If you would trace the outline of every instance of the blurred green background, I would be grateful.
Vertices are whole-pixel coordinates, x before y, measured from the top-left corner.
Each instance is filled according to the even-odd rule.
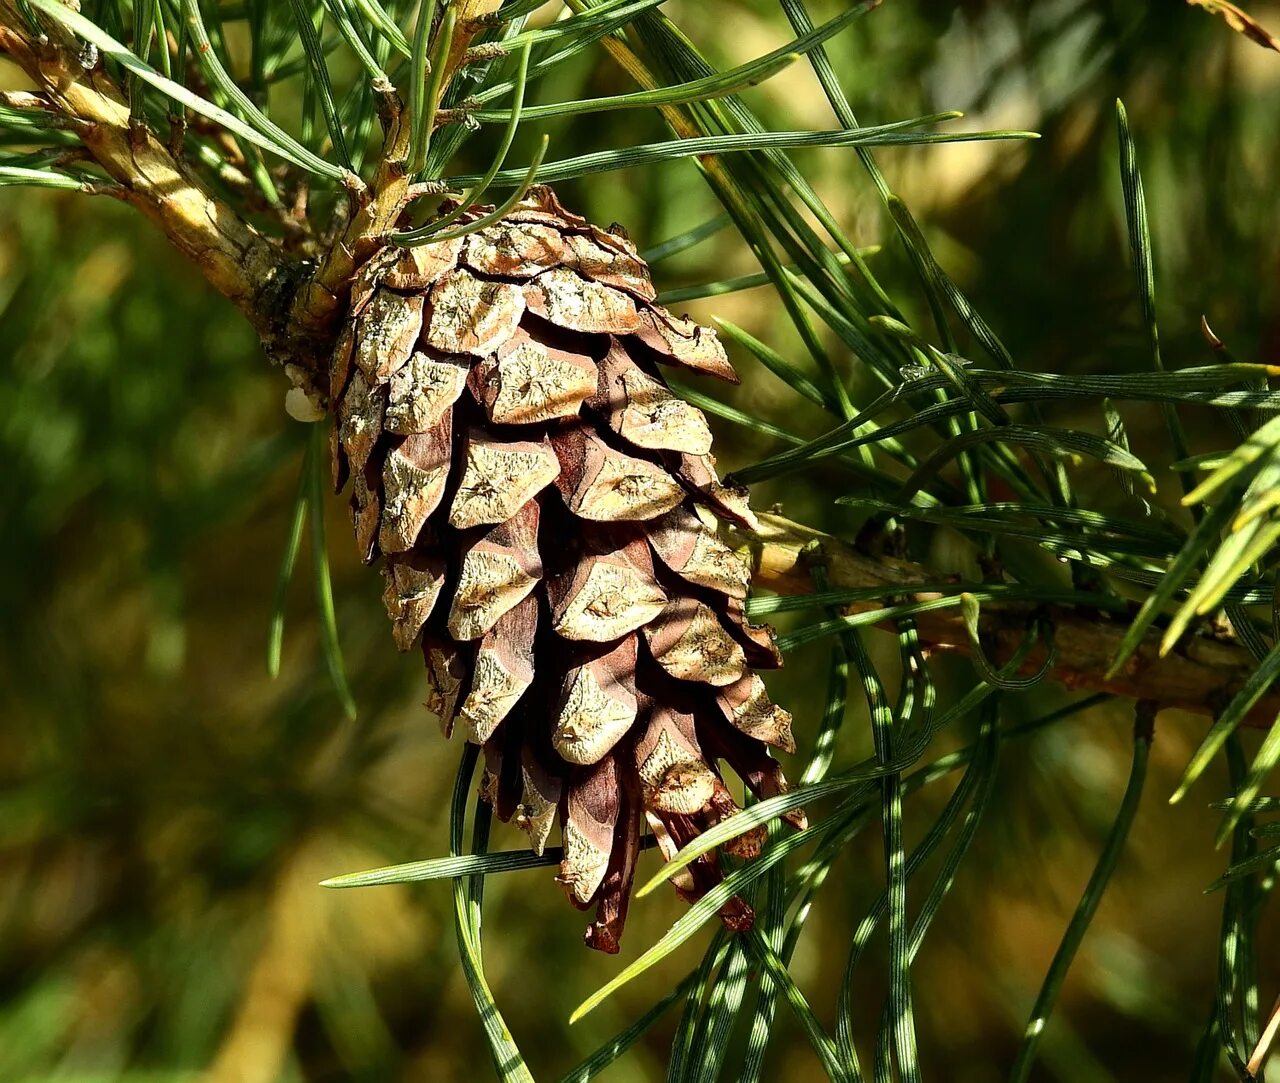
[[[442,854],[457,753],[426,713],[419,659],[392,650],[375,576],[356,564],[341,502],[332,500],[328,523],[339,626],[360,717],[347,722],[325,674],[308,578],[299,574],[290,592],[282,676],[270,682],[264,664],[269,609],[306,430],[283,413],[284,381],[264,363],[250,330],[132,211],[107,200],[5,189],[0,201],[0,1082],[439,1080],[488,1078],[479,1025],[456,961],[448,883],[328,893],[316,881],[336,873]],[[957,107],[967,127],[1032,127],[1041,141],[904,148],[878,157],[950,271],[1027,369],[1129,371],[1146,365],[1120,213],[1112,103],[1125,98],[1142,159],[1155,239],[1162,334],[1170,367],[1207,363],[1201,313],[1241,359],[1280,361],[1280,61],[1184,3],[891,0],[836,41],[831,54],[862,120],[871,124]],[[995,802],[916,967],[916,1010],[926,1077],[975,1083],[1004,1077],[1041,977],[1091,868],[1127,774],[1129,713],[1116,703],[1006,748]],[[1211,1005],[1221,898],[1201,892],[1223,869],[1206,803],[1226,791],[1216,775],[1175,808],[1164,801],[1205,723],[1169,713],[1159,723],[1147,793],[1122,866],[1068,981],[1035,1078],[1080,1081],[1181,1079]],[[486,896],[486,964],[492,987],[537,1078],[553,1079],[660,996],[699,957],[693,944],[570,1029],[567,1014],[621,965],[580,946],[582,925],[544,869],[491,879]],[[686,163],[567,185],[561,196],[599,222],[622,221],[643,247],[690,228],[717,211],[696,170]],[[839,863],[792,971],[821,1013],[832,1005],[852,924],[880,888],[878,840],[866,839]],[[786,41],[785,22],[771,0],[671,0],[666,9],[716,60],[746,60]],[[861,245],[887,239],[886,220],[849,150],[798,152],[797,158]],[[749,97],[775,127],[832,126],[808,68],[799,64]],[[561,122],[553,131],[555,157],[662,136],[657,118],[626,113]],[[823,419],[764,370],[740,356],[744,385],[727,395],[740,408],[816,433]],[[828,646],[799,651],[773,687],[793,711],[802,749],[817,727]],[[729,230],[657,269],[661,289],[757,269]],[[794,342],[772,294],[761,289],[689,305],[695,315],[721,314],[784,350]],[[833,480],[815,472],[757,492],[796,519],[838,527]],[[534,100],[620,92],[628,83],[600,52],[538,84]],[[767,1079],[818,1079],[821,1070],[791,1016],[780,1011]],[[604,1077],[622,1083],[662,1079],[674,1012]],[[634,906],[622,958],[632,958],[679,914],[675,897],[658,893]],[[912,313],[910,265],[888,241],[875,266]],[[858,1013],[873,1034],[885,983],[874,957],[859,980]],[[727,468],[773,451],[720,424],[717,451]],[[1158,414],[1127,414],[1134,446],[1160,464]],[[1222,446],[1230,437],[1189,413],[1194,451]],[[1043,687],[1011,711],[1031,717],[1067,699]],[[1280,984],[1274,949],[1262,952],[1261,990],[1268,1001]],[[859,723],[839,762],[867,754]],[[1250,13],[1280,27],[1280,5],[1255,3]],[[522,835],[500,828],[495,846],[520,846]],[[946,792],[913,798],[934,810]]]

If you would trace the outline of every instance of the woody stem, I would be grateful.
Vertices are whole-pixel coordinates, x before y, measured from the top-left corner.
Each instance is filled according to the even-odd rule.
[[[1037,613],[1050,623],[1056,655],[1049,677],[1069,688],[1108,693],[1202,714],[1215,715],[1257,667],[1246,647],[1231,639],[1191,637],[1162,657],[1159,629],[1148,634],[1119,675],[1106,675],[1127,629],[1123,619],[1081,607],[995,600],[982,605],[980,631],[985,650],[997,664],[1009,661],[1025,638],[1029,619]],[[937,590],[921,591],[921,585],[938,582],[939,576],[916,563],[887,556],[868,556],[838,539],[775,515],[760,515],[761,530],[738,539],[751,558],[754,586],[786,596],[813,593],[812,563],[821,562],[832,590],[886,587],[885,598],[920,600],[939,597]],[[959,606],[920,613],[915,618],[920,638],[930,651],[969,655],[972,645]],[[1247,725],[1270,727],[1280,712],[1279,689],[1263,696],[1245,719]],[[1033,648],[1020,669],[1025,674],[1037,673],[1046,660],[1046,647],[1041,643]],[[850,604],[845,613],[868,612],[888,604],[879,599]]]

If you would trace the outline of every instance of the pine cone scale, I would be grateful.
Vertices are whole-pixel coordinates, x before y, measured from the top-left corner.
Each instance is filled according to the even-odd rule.
[[[457,640],[473,640],[489,632],[506,613],[525,599],[543,577],[544,570],[537,543],[541,505],[531,500],[509,519],[480,534],[466,550],[462,558],[452,606],[448,619],[449,632]]]
[[[463,392],[470,369],[470,358],[456,355],[431,355],[418,348],[406,363],[392,374],[388,382],[388,401],[383,424],[388,433],[407,436],[431,431],[451,416],[452,408]]]
[[[481,278],[459,266],[444,273],[432,287],[430,315],[423,338],[428,345],[444,353],[482,355],[497,349],[515,334],[525,309],[525,293],[515,284]]]
[[[460,530],[483,525],[500,524],[510,519],[548,485],[558,478],[562,468],[548,440],[539,441],[494,439],[481,428],[472,428],[467,435],[463,474],[449,512],[449,525]]]
[[[635,682],[638,645],[635,635],[629,635],[612,645],[587,654],[566,673],[562,695],[556,709],[551,740],[552,746],[567,764],[589,765],[597,762],[614,748],[630,731],[638,715],[639,705]]]

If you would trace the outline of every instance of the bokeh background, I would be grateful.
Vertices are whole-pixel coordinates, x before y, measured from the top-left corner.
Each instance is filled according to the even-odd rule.
[[[331,502],[328,527],[341,641],[360,714],[348,722],[325,674],[309,577],[300,573],[289,593],[282,674],[272,682],[264,670],[268,617],[306,430],[283,413],[284,381],[266,365],[248,328],[134,213],[105,199],[0,190],[0,1082],[122,1083],[455,1080],[488,1078],[488,1061],[455,951],[448,883],[334,892],[316,886],[327,875],[445,853],[448,796],[458,755],[426,713],[419,660],[392,650],[375,576],[357,565],[340,501]],[[1174,0],[892,0],[836,41],[831,54],[862,120],[875,123],[957,107],[971,127],[1032,127],[1041,141],[898,149],[878,156],[941,258],[1025,367],[1050,371],[1139,369],[1146,365],[1122,229],[1113,114],[1117,95],[1128,103],[1152,208],[1162,332],[1168,365],[1206,363],[1201,313],[1241,359],[1280,360],[1280,58],[1240,39],[1215,18]],[[1127,774],[1129,711],[1115,703],[1006,748],[996,798],[916,968],[916,1008],[926,1077],[974,1083],[1004,1078],[1041,977],[1091,868]],[[1211,845],[1225,779],[1213,774],[1179,807],[1165,801],[1205,723],[1171,713],[1160,718],[1147,793],[1123,863],[1064,990],[1035,1078],[1075,1082],[1182,1079],[1212,1001],[1221,897],[1202,894],[1227,859]],[[491,879],[486,896],[486,966],[493,989],[537,1079],[553,1079],[664,993],[699,957],[694,943],[571,1029],[567,1014],[621,965],[581,947],[582,917],[568,908],[546,869]],[[717,213],[696,171],[687,163],[567,185],[562,197],[600,222],[621,221],[644,247]],[[878,840],[867,838],[839,862],[795,960],[794,975],[828,1023],[851,926],[880,889]],[[911,310],[911,271],[850,151],[818,150],[796,156],[860,244],[887,243],[874,260],[883,279]],[[785,22],[771,0],[670,0],[666,10],[717,60],[747,60],[786,40]],[[831,127],[825,103],[802,63],[749,96],[775,127]],[[728,230],[657,269],[662,289],[755,270],[742,243]],[[628,113],[561,123],[553,131],[555,156],[663,136],[657,118]],[[745,384],[728,396],[740,408],[816,433],[823,420],[770,374],[740,356]],[[795,713],[801,746],[817,730],[828,645],[798,651],[773,687]],[[688,305],[695,315],[722,314],[785,351],[795,344],[767,288]],[[796,518],[840,529],[831,480],[816,472],[756,494]],[[626,79],[595,52],[536,87],[536,100],[620,92]],[[802,1033],[782,1009],[766,1078],[798,1083],[821,1075]],[[627,1083],[662,1079],[675,1011],[604,1078]],[[659,893],[634,906],[623,958],[633,957],[679,914],[675,898]],[[873,1033],[886,983],[874,952],[858,984],[858,1015]],[[1154,409],[1126,414],[1138,453],[1167,462]],[[719,424],[721,464],[747,463],[775,449]],[[1280,981],[1265,918],[1260,980],[1265,1010]],[[1231,436],[1190,414],[1195,451],[1222,446]],[[1044,688],[1009,710],[1031,717],[1067,699]],[[865,723],[853,717],[840,763],[866,755]],[[1253,15],[1280,28],[1280,4],[1254,3]],[[494,845],[520,846],[522,836],[501,828]],[[922,795],[925,814],[946,795]]]

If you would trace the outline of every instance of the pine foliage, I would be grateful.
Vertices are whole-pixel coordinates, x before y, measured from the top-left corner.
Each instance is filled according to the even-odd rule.
[[[480,930],[486,878],[555,862],[575,904],[600,907],[588,942],[616,951],[640,849],[654,844],[668,860],[634,896],[673,880],[689,908],[577,1010],[579,1019],[721,917],[701,961],[652,1008],[563,1077],[586,1081],[606,1069],[672,1006],[684,1003],[667,1067],[670,1080],[769,1079],[769,1043],[784,1004],[830,1080],[921,1080],[930,1037],[915,1026],[921,990],[912,970],[928,934],[1001,797],[1000,757],[1006,746],[1110,700],[1130,704],[1133,756],[1095,864],[1030,1011],[1012,1078],[1030,1079],[1071,965],[1120,862],[1145,789],[1157,710],[1180,706],[1212,720],[1172,799],[1187,799],[1212,764],[1224,762],[1233,788],[1217,805],[1226,860],[1216,994],[1189,1076],[1258,1078],[1272,1035],[1258,989],[1258,920],[1280,859],[1265,789],[1280,752],[1275,584],[1280,445],[1276,364],[1238,360],[1205,323],[1211,364],[1185,364],[1162,349],[1141,140],[1117,104],[1118,193],[1146,361],[1131,371],[1049,370],[1005,347],[998,310],[982,315],[879,166],[880,148],[978,140],[1029,141],[1029,131],[963,131],[952,112],[864,126],[828,46],[881,13],[867,0],[818,21],[803,0],[777,0],[791,40],[755,59],[721,70],[657,0],[300,0],[222,4],[195,0],[0,0],[0,45],[34,84],[0,98],[0,184],[103,195],[141,208],[247,317],[290,383],[289,412],[310,423],[334,415],[334,484],[350,484],[361,559],[385,558],[386,604],[400,649],[423,644],[436,716],[468,737],[452,798],[449,856],[331,878],[331,888],[450,879],[461,964],[499,1079],[532,1079],[484,972]],[[567,212],[546,186],[677,161],[693,163],[723,212],[656,246]],[[878,835],[877,895],[855,924],[836,1005],[812,1005],[791,971],[813,904],[832,895],[832,871],[865,835]],[[267,664],[279,670],[285,596],[308,529],[325,667],[348,715],[360,710],[342,655],[325,550],[322,424],[313,425],[285,546]],[[882,208],[883,244],[905,255],[914,288],[896,293],[807,176],[798,150],[845,147]],[[713,332],[673,315],[668,307],[768,284],[799,349],[768,342],[726,320]],[[807,65],[837,124],[819,131],[768,125],[742,93],[797,64]],[[761,269],[660,294],[648,270],[731,226]],[[789,718],[754,672],[814,644],[830,653],[822,718]],[[699,375],[731,377],[730,351],[748,381],[770,374],[825,420],[816,429],[792,428],[721,399]],[[843,510],[809,526],[748,510],[745,488],[822,477]],[[570,65],[599,52],[621,67],[636,89],[558,102],[538,93]],[[556,158],[541,128],[550,121],[600,114],[607,147]],[[709,420],[760,453],[721,480],[712,469]],[[886,954],[885,986],[872,1008],[853,994],[860,963],[878,937]],[[529,830],[533,849],[488,850],[492,810]],[[1184,424],[1190,410],[1212,412],[1220,445],[1195,454]],[[655,116],[666,136],[640,141],[605,117]],[[1229,5],[1208,5],[1260,45],[1270,37]],[[869,719],[867,756],[835,758],[856,745],[854,701]],[[764,745],[800,756],[790,789]],[[748,784],[740,808],[719,770],[723,760]],[[1161,421],[1157,443],[1130,434],[1136,416]],[[945,779],[950,792],[929,806],[911,797]],[[1076,691],[1065,704],[1038,698],[1054,681]],[[962,681],[938,657],[949,652],[969,659]],[[776,645],[752,620],[786,621]],[[1245,727],[1266,730],[1250,759]]]

